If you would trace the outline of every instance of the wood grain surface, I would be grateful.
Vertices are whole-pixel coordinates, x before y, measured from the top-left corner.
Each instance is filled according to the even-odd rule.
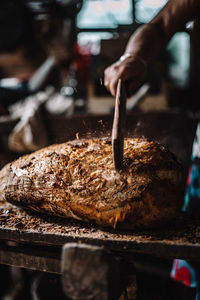
[[[103,246],[108,249],[115,251],[147,254],[158,257],[169,258],[178,258],[194,260],[200,260],[200,222],[198,217],[181,214],[169,224],[165,224],[162,228],[146,229],[142,230],[126,231],[103,228],[95,225],[68,219],[57,218],[33,213],[31,214],[6,202],[0,202],[0,240],[15,241],[19,243],[25,243],[31,245],[37,245],[59,247],[69,242],[76,242]]]

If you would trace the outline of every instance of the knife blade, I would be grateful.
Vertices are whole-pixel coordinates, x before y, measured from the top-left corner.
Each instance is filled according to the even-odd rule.
[[[126,95],[124,83],[120,78],[118,81],[116,96],[115,101],[115,106],[113,123],[112,132],[112,150],[113,162],[116,170],[118,171],[123,169],[123,165],[124,145],[124,133],[126,117]]]

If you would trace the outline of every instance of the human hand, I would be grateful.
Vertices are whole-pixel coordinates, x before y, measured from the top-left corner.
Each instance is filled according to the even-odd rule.
[[[138,56],[135,56],[131,54],[127,53],[125,53],[119,60],[104,70],[104,84],[106,87],[111,93],[114,97],[116,95],[117,85],[119,79],[121,78],[125,83],[125,85],[127,97],[130,97],[135,91],[139,86],[145,78],[146,74],[146,62]]]

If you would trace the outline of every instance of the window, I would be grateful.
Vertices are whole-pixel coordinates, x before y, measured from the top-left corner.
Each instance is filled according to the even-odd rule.
[[[79,29],[107,29],[113,29],[118,27],[118,25],[127,25],[133,23],[133,13],[132,0],[84,0],[82,8],[77,17],[77,25]]]
[[[135,17],[137,22],[140,23],[148,23],[161,9],[167,2],[167,0],[135,0]]]
[[[189,76],[190,60],[190,39],[188,34],[184,32],[179,32],[181,33],[176,33],[170,42],[167,49],[169,52],[172,60],[170,64],[169,65],[169,74],[174,83],[177,87],[183,87],[188,85]]]

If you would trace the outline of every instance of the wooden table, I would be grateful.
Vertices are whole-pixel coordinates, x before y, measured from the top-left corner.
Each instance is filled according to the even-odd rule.
[[[70,270],[69,260],[79,260],[83,253],[82,261],[94,254],[98,256],[100,265],[104,264],[113,265],[113,257],[117,265],[121,259],[126,263],[131,264],[137,268],[144,268],[141,262],[145,260],[148,262],[148,256],[154,260],[179,258],[199,262],[200,260],[200,223],[198,219],[193,216],[189,216],[182,214],[175,220],[163,228],[147,230],[122,231],[103,228],[93,225],[76,221],[41,215],[26,212],[6,202],[1,202],[0,209],[0,264],[2,264],[36,270],[53,273],[62,274],[68,283]],[[149,269],[152,270],[153,266],[147,263]],[[106,253],[106,259],[102,257],[102,253]],[[87,263],[92,265],[93,262]],[[116,270],[113,274],[117,274]],[[108,261],[112,259],[111,263]],[[77,287],[75,289],[77,293]]]

